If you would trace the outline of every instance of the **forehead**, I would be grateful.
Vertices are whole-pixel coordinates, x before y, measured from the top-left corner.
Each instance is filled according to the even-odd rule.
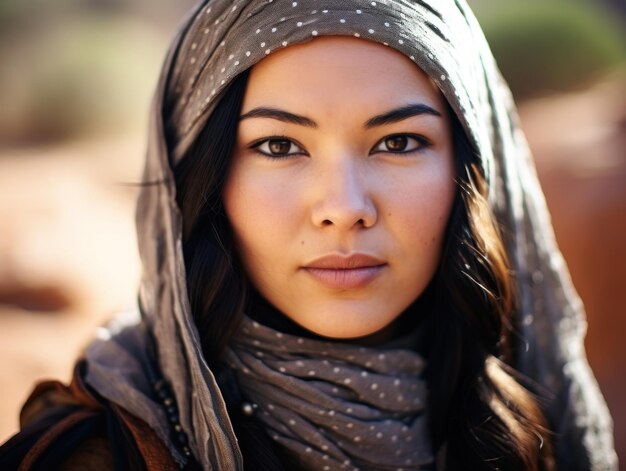
[[[329,108],[336,113],[342,110],[341,106],[366,106],[370,104],[378,110],[379,105],[386,107],[417,101],[436,107],[441,111],[445,108],[443,98],[436,85],[415,63],[398,51],[375,42],[344,36],[318,37],[307,43],[287,47],[265,58],[252,68],[244,101],[243,112],[258,106],[276,106],[295,107],[300,110]]]

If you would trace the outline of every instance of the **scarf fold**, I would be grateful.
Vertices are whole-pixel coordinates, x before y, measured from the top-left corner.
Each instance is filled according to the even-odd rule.
[[[222,95],[235,76],[280,48],[330,35],[358,36],[393,48],[415,62],[439,88],[461,122],[475,150],[489,187],[489,200],[504,234],[510,234],[507,249],[521,306],[512,321],[520,335],[515,368],[552,393],[541,405],[555,433],[555,454],[559,469],[617,469],[610,415],[586,360],[583,341],[586,326],[584,312],[555,241],[549,217],[528,149],[518,125],[515,108],[479,26],[465,0],[202,0],[180,27],[165,61],[153,104],[144,181],[137,208],[138,242],[143,268],[139,299],[142,318],[137,334],[148,328],[157,341],[157,360],[175,395],[181,425],[189,437],[189,447],[204,470],[243,470],[243,462],[220,389],[202,354],[201,343],[188,300],[182,238],[182,219],[176,201],[172,167],[197,138]],[[138,416],[145,417],[168,444],[166,419],[143,393],[141,362],[134,359],[145,342],[135,336],[118,337],[94,343],[87,351],[89,367],[86,380],[98,393]],[[184,461],[171,446],[173,455]]]
[[[226,354],[225,363],[234,370],[243,395],[257,406],[256,415],[274,440],[302,464],[302,469],[313,470],[353,469],[366,470],[417,470],[433,463],[427,420],[424,409],[426,404],[426,384],[420,376],[425,365],[422,357],[413,350],[395,348],[367,347],[288,335],[246,318]]]

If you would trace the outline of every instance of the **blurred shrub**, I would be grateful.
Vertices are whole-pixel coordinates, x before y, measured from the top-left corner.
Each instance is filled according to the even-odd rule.
[[[43,25],[23,33],[13,34],[13,39],[0,46],[2,65],[0,72],[0,97],[3,104],[0,108],[0,139],[6,143],[37,142],[73,137],[83,134],[140,125],[146,120],[149,98],[155,85],[160,61],[164,53],[165,42],[143,26],[132,21],[112,16],[72,17],[54,25]]]
[[[83,135],[139,128],[143,131],[147,120],[149,103],[173,26],[188,5],[177,5],[159,9],[155,5],[137,1],[121,2],[97,0],[56,0],[52,2],[41,0],[0,0],[0,141],[0,145],[32,143],[79,137]]]
[[[74,137],[89,133],[144,126],[149,99],[156,81],[159,67],[173,26],[194,0],[154,0],[150,2],[133,0],[0,0],[0,143],[35,142]],[[570,0],[538,0],[473,0],[474,6],[502,71],[518,98],[585,85],[599,75],[624,62],[625,53],[619,23],[595,3]]]
[[[549,2],[538,0],[518,1],[475,1],[473,5],[501,70],[517,99],[558,91],[566,91],[584,86],[600,76],[623,65],[626,57],[622,19],[617,13],[613,15],[597,1],[554,0]]]

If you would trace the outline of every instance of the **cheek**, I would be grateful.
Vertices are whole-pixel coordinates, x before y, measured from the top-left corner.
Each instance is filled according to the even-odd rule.
[[[297,198],[293,193],[293,189],[280,182],[274,182],[271,178],[234,167],[226,182],[223,197],[226,213],[234,232],[235,237],[239,245],[245,252],[256,251],[265,247],[276,247],[277,242],[284,239],[284,235],[290,233],[288,229],[298,215],[298,207]]]
[[[423,256],[425,248],[437,256],[444,237],[454,198],[456,187],[451,172],[441,172],[433,175],[429,178],[421,178],[417,181],[407,181],[403,191],[395,194],[394,201],[390,202],[391,211],[389,211],[391,224],[400,238],[405,241],[405,246],[409,252],[413,250]]]

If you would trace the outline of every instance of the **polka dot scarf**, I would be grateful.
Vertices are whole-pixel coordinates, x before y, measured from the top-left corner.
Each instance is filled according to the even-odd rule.
[[[88,383],[103,396],[145,420],[159,435],[181,466],[186,461],[170,438],[168,421],[157,404],[151,403],[143,391],[141,354],[145,349],[145,328],[156,338],[158,362],[166,379],[171,383],[191,452],[206,470],[243,470],[243,461],[218,384],[204,357],[187,295],[180,214],[176,205],[172,168],[195,141],[223,93],[237,75],[282,48],[330,35],[345,35],[370,40],[399,51],[421,68],[437,85],[462,124],[478,156],[488,184],[490,205],[508,242],[507,247],[519,300],[519,311],[511,322],[516,326],[515,369],[551,391],[541,405],[555,433],[556,458],[559,469],[592,468],[617,469],[610,415],[587,363],[583,343],[586,322],[583,309],[554,240],[551,224],[529,151],[517,123],[516,112],[509,91],[496,66],[480,27],[464,0],[203,0],[193,9],[173,40],[164,64],[153,104],[144,179],[137,210],[138,243],[144,269],[139,294],[142,317],[133,334],[93,343],[88,350]],[[308,433],[314,434],[314,469],[340,468],[347,459],[375,463],[374,468],[385,469],[380,461],[389,459],[403,469],[417,466],[403,464],[405,459],[420,460],[407,445],[398,446],[402,459],[380,451],[377,433],[383,434],[384,450],[394,449],[386,439],[401,435],[390,430],[401,423],[412,431],[420,421],[418,411],[400,414],[392,395],[398,358],[379,370],[360,363],[370,354],[372,363],[378,353],[366,352],[350,360],[346,357],[325,359],[334,365],[329,371],[318,356],[314,367],[300,357],[288,366],[274,364],[280,359],[258,357],[255,352],[270,354],[253,346],[237,351],[237,362],[249,361],[250,378],[261,385],[258,402],[263,408],[261,414],[285,448],[305,458]],[[285,410],[270,411],[274,394],[285,394]],[[283,380],[281,392],[262,379],[280,373]],[[350,443],[341,438],[351,422],[360,432],[345,434],[360,441]],[[312,419],[321,406],[339,418]],[[350,366],[352,375],[341,377],[341,368]],[[298,397],[307,398],[301,410],[296,407]],[[362,370],[378,378],[360,377]],[[309,369],[297,370],[299,360]],[[369,431],[369,425],[388,427]],[[374,419],[377,413],[390,416]],[[401,371],[402,378],[412,376]]]
[[[303,470],[407,470],[424,469],[433,462],[425,414],[426,386],[420,375],[424,366],[423,358],[413,350],[381,347],[372,348],[294,336],[277,331],[246,318],[226,355],[226,363],[235,371],[244,396],[255,405],[255,413],[273,439],[301,462]]]
[[[448,82],[480,85],[480,80],[467,80],[481,73],[463,56],[451,58],[450,37],[455,24],[447,24],[445,18],[459,18],[458,6],[450,0],[426,3],[409,1],[319,0],[261,0],[207,1],[199,10],[180,44],[173,73],[169,76],[166,125],[171,134],[174,161],[181,158],[195,138],[215,106],[217,99],[235,76],[254,65],[261,59],[293,44],[306,42],[322,36],[341,35],[365,39],[399,50],[430,75],[448,97],[464,121],[473,117],[463,112],[471,106],[466,91],[454,90]],[[472,41],[467,28],[462,28],[454,33],[468,43]]]

